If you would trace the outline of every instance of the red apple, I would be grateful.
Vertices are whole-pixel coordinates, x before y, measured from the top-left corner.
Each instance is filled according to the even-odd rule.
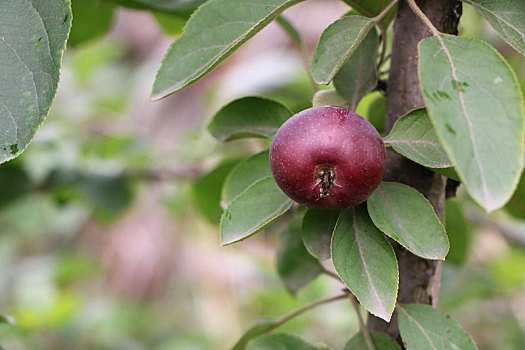
[[[374,127],[364,118],[356,113],[345,108],[332,106],[320,106],[304,110],[287,120],[276,133],[270,148],[270,165],[273,176],[281,189],[293,200],[309,207],[327,209],[337,209],[355,206],[366,200],[378,186],[385,172],[386,160],[386,150],[380,135]]]

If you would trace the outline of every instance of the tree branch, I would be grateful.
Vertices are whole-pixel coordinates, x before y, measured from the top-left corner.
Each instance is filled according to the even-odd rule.
[[[389,132],[397,119],[411,110],[425,105],[420,89],[418,75],[418,59],[417,46],[419,41],[433,34],[415,14],[409,5],[408,0],[400,0],[394,23],[390,69],[386,94],[387,100],[387,115],[385,129],[385,133]],[[398,302],[405,303],[422,303],[433,305],[437,303],[440,280],[440,262],[423,259],[412,254],[390,239],[396,253],[399,267],[399,285]],[[444,217],[444,209],[446,178],[430,171],[393,152],[388,152],[387,168],[384,180],[400,182],[414,187],[428,198],[439,218],[443,221]],[[457,8],[458,0],[418,0],[418,8],[440,32],[453,34],[457,32],[458,19],[454,12]],[[368,330],[386,333],[401,342],[396,316],[388,323],[370,314],[368,321]]]

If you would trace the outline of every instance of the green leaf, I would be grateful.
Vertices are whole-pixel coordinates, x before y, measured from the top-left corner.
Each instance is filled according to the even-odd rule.
[[[302,44],[302,40],[300,35],[296,28],[284,17],[279,15],[276,19],[276,21],[281,27],[288,35],[293,41],[296,45],[301,46]]]
[[[240,162],[230,173],[226,179],[222,188],[221,205],[223,208],[227,207],[234,198],[255,182],[272,174],[269,165],[269,151],[267,150],[250,157]]]
[[[0,165],[0,208],[8,203],[21,197],[29,191],[30,187],[30,180],[27,173],[18,161],[11,162]]]
[[[226,178],[230,172],[238,162],[237,160],[228,160],[223,162],[213,170],[196,180],[192,187],[192,199],[195,206],[199,211],[211,224],[219,224],[222,211],[220,204],[221,196],[221,189]]]
[[[112,25],[113,19],[113,5],[105,1],[99,0],[72,0],[72,9],[73,17],[71,31],[68,42],[68,46],[75,46],[84,42],[98,38],[102,36],[108,32]]]
[[[152,13],[160,27],[166,34],[172,36],[177,37],[181,35],[184,27],[186,23],[189,18],[189,15],[182,13],[173,13],[157,11],[153,11]]]
[[[375,23],[372,19],[360,16],[350,16],[341,18],[330,25],[322,34],[312,58],[312,65],[311,69],[313,78],[318,84],[328,84],[334,77],[337,72],[341,69],[343,65],[357,49]]]
[[[497,0],[463,0],[467,3],[473,6],[489,23],[501,37],[523,55],[525,55],[525,2],[522,0],[509,0],[505,1]]]
[[[161,11],[168,12],[178,12],[196,9],[196,8],[208,0],[112,0],[117,2],[121,6],[137,9],[145,9]]]
[[[257,338],[250,342],[246,350],[316,350],[316,348],[306,342],[297,336],[285,334],[269,334]]]
[[[318,259],[325,260],[330,258],[330,247],[332,236],[340,211],[338,210],[325,210],[309,208],[308,209],[303,219],[303,221],[301,233],[302,239],[309,253]]]
[[[181,37],[173,43],[163,61],[153,86],[152,99],[159,99],[177,91],[193,83],[214,68],[241,45],[269,23],[288,7],[294,5],[303,0],[267,0],[263,3],[257,0],[234,1],[230,0],[207,0],[192,16],[188,22]]]
[[[444,259],[449,249],[449,243],[444,228],[427,199],[414,188],[400,183],[382,182],[371,196],[367,199],[368,212],[376,227],[395,240],[415,255],[428,259]]]
[[[357,207],[342,210],[337,222],[331,245],[332,258],[336,271],[346,285],[359,301],[369,312],[389,322],[396,302],[399,275],[396,257],[393,249],[385,237],[374,225],[370,219],[363,205]]]
[[[400,333],[407,350],[423,350],[450,349],[473,350],[477,349],[477,347],[472,339],[459,325],[456,321],[448,316],[428,305],[420,304],[407,304],[397,306]]]
[[[431,168],[429,167],[428,169],[445,176],[453,180],[460,182],[460,180],[454,168],[453,167],[445,168]]]
[[[378,36],[376,30],[371,29],[361,43],[337,73],[334,78],[334,86],[338,92],[350,102],[350,109],[355,111],[361,98],[371,91],[376,87],[378,78],[375,61],[377,61],[378,49]]]
[[[334,88],[330,90],[320,90],[315,93],[312,100],[312,107],[323,106],[337,106],[349,109],[350,105],[348,101],[338,93]]]
[[[382,350],[401,350],[400,345],[393,339],[385,333],[377,332],[370,332],[371,339],[375,349]],[[346,344],[344,350],[369,350],[369,349],[366,343],[365,338],[362,332],[359,332],[352,337]]]
[[[445,216],[446,229],[450,243],[450,250],[447,256],[447,261],[457,265],[463,265],[467,258],[473,231],[472,233],[472,228],[465,218],[463,207],[461,202],[454,198],[450,198],[446,200],[446,218]]]
[[[289,290],[294,294],[300,289],[316,278],[323,270],[318,260],[311,256],[306,249],[300,236],[300,228],[292,225],[285,233],[283,242],[277,254],[277,270],[281,278]]]
[[[223,142],[249,137],[272,138],[281,125],[293,114],[287,107],[275,101],[259,97],[245,97],[240,99],[233,101],[219,110],[212,119],[208,127],[209,131],[214,137]]]
[[[520,219],[525,220],[525,172],[523,172],[517,188],[513,196],[510,200],[505,207],[508,213],[515,217]]]
[[[419,43],[419,71],[421,88],[432,123],[443,147],[470,195],[489,212],[501,207],[510,199],[515,189],[523,168],[524,148],[524,113],[522,97],[514,73],[498,52],[487,44],[475,40],[447,35],[443,35],[439,38],[434,37],[423,40]]]
[[[268,176],[255,182],[233,200],[224,212],[221,218],[220,228],[221,244],[226,245],[242,240],[252,235],[290,209],[293,203],[293,201],[281,191],[275,182],[272,176]]]
[[[246,331],[239,340],[233,347],[231,350],[244,350],[248,342],[252,339],[271,330],[279,325],[279,320],[272,319],[268,318],[261,318]]]
[[[385,128],[386,112],[386,99],[383,95],[379,95],[371,102],[369,106],[365,117],[378,131],[381,135],[383,133]]]
[[[63,51],[65,47],[71,24],[71,18],[70,1],[64,0],[13,0],[7,2],[3,1],[0,11],[0,75],[2,82],[0,86],[0,163],[16,157],[23,152],[46,117],[56,94],[59,78],[59,73]]]
[[[427,167],[436,168],[444,168],[453,167],[439,141],[425,108],[420,108],[411,111],[397,120],[388,136],[384,138],[385,144],[392,146],[395,151],[417,163]]]
[[[342,0],[345,2],[361,14],[367,17],[373,17],[379,14],[382,10],[386,8],[387,6],[393,0],[369,0],[365,1],[357,0]],[[392,20],[396,12],[397,5],[395,5],[385,16],[380,22],[383,27],[387,28],[389,24]]]

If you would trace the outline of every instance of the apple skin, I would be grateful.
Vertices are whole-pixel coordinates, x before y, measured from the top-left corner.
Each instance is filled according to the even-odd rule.
[[[342,107],[328,106],[320,106],[303,110],[286,121],[278,130],[271,144],[270,151],[270,165],[273,177],[283,192],[295,201],[308,207],[324,209],[338,209],[356,206],[366,200],[374,191],[382,180],[386,165],[386,150],[381,137],[377,131],[366,119],[354,112]]]

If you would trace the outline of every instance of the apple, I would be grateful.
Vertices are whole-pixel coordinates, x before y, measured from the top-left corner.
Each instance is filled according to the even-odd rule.
[[[308,207],[326,209],[338,209],[356,206],[366,200],[374,191],[382,180],[386,165],[386,152],[384,144],[378,132],[366,119],[354,112],[342,107],[328,106],[319,106],[304,110],[293,116],[280,127],[271,143],[270,152],[270,164],[272,175],[282,191],[295,201]]]

